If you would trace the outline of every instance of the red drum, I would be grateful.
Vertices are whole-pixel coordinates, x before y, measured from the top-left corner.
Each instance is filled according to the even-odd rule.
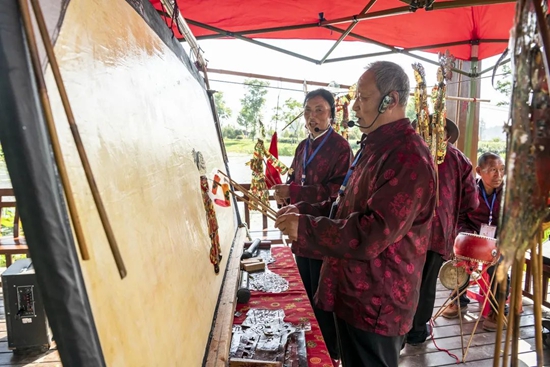
[[[493,264],[499,259],[499,251],[497,247],[497,239],[470,233],[466,233],[460,232],[456,238],[454,244],[454,254],[457,259],[472,262],[476,262],[486,264]]]

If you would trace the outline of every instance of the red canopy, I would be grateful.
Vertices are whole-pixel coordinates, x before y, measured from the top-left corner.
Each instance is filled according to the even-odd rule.
[[[357,19],[357,23],[345,40],[371,40],[386,46],[402,48],[407,51],[418,50],[433,52],[449,50],[458,59],[469,60],[472,56],[472,44],[479,44],[478,59],[483,59],[503,52],[506,47],[515,12],[515,0],[474,0],[434,1],[433,10],[418,9],[414,12],[409,12],[409,6],[405,1],[393,0],[369,1],[370,7],[366,13],[367,4],[353,1],[309,0],[177,0],[180,12],[187,21],[197,39],[206,38],[232,37],[287,39],[339,39],[343,32]],[[163,11],[160,0],[150,0],[161,13]],[[181,36],[178,31],[174,26],[175,36]],[[474,4],[491,4],[468,6]]]

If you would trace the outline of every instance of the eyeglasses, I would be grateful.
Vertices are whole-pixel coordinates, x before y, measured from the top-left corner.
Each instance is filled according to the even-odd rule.
[[[494,167],[490,168],[482,169],[482,172],[493,174],[496,174],[498,172],[504,175],[505,171],[505,169],[504,167],[500,168],[497,168]]]

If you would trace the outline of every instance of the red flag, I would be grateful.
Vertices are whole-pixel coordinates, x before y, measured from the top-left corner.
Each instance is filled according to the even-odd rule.
[[[282,183],[281,177],[278,171],[273,167],[268,160],[266,163],[266,170],[265,174],[266,178],[266,184],[269,190],[273,185]],[[274,132],[271,141],[270,145],[269,152],[272,155],[276,158],[278,158],[277,137],[277,132]]]

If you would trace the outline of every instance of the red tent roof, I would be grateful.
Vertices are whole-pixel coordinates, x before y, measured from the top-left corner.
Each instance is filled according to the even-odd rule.
[[[187,21],[197,39],[233,36],[225,32],[236,32],[237,36],[252,38],[296,39],[328,39],[337,40],[353,21],[354,15],[359,20],[346,40],[369,40],[408,50],[419,49],[430,52],[444,51],[448,49],[456,58],[466,60],[471,58],[472,44],[479,43],[478,58],[483,59],[503,52],[506,47],[515,12],[515,2],[508,0],[461,0],[447,1],[437,0],[430,11],[419,9],[415,12],[408,12],[409,6],[402,0],[381,0],[369,2],[374,3],[367,13],[363,14],[366,3],[347,1],[319,0],[177,0],[180,12]],[[158,11],[163,11],[160,0],[150,0]],[[465,6],[473,3],[489,3],[492,5]],[[320,23],[320,13],[323,13],[324,21]],[[261,30],[277,28],[266,33]],[[176,36],[180,36],[178,30],[174,29]]]

